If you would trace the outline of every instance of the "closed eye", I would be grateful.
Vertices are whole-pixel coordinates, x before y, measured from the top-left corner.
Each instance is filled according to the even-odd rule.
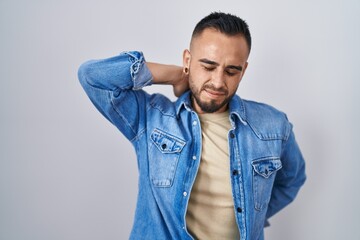
[[[229,76],[233,76],[237,74],[238,73],[234,72],[226,71],[226,74]]]
[[[212,67],[208,67],[203,65],[202,67],[207,71],[212,71],[216,68]]]

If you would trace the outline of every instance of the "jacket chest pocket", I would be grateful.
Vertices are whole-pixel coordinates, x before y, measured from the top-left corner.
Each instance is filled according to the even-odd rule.
[[[279,157],[264,157],[266,158],[257,159],[252,161],[253,173],[253,191],[254,197],[255,209],[260,211],[266,207],[270,201],[272,189],[276,173],[282,166],[281,161]]]
[[[149,171],[151,180],[153,184],[158,187],[168,187],[172,186],[174,179],[176,171],[179,158],[182,150],[185,145],[185,141],[178,138],[158,129],[156,129],[151,133],[150,137],[152,144],[150,144],[149,155]]]

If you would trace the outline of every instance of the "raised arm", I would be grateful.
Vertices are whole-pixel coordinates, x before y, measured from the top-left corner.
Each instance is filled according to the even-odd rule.
[[[186,76],[182,71],[182,67],[153,63],[146,63],[142,52],[131,51],[133,52],[124,52],[117,56],[100,60],[91,60],[86,62],[81,65],[78,71],[78,77],[82,86],[89,97],[98,110],[111,122],[131,141],[144,129],[144,119],[146,112],[146,104],[151,96],[142,90],[143,87],[153,84],[169,84],[174,86],[174,93],[178,96],[188,88]]]

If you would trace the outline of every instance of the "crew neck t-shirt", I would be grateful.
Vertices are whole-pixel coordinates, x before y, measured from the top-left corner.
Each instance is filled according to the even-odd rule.
[[[230,178],[230,167],[228,137],[228,133],[231,128],[228,111],[221,113],[199,114],[199,118],[201,123],[202,137],[202,151],[200,164],[195,182],[191,191],[186,217],[187,229],[196,239],[240,239],[239,232],[236,222],[233,199],[232,194]]]

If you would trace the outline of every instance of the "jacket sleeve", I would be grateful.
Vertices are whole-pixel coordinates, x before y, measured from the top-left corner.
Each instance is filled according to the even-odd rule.
[[[146,104],[149,95],[140,89],[145,86],[151,85],[153,79],[151,74],[145,63],[145,60],[142,52],[124,52],[117,56],[106,59],[98,60],[91,60],[86,62],[81,65],[78,71],[78,77],[81,84],[89,98],[99,111],[112,123],[131,141],[145,128],[144,123],[144,119],[146,115]]]
[[[304,183],[306,179],[305,170],[305,164],[304,160],[297,143],[290,123],[290,132],[289,136],[285,142],[284,140],[283,147],[281,157],[282,167],[277,173],[274,184],[266,216],[267,219],[274,215],[294,200],[300,188]]]

